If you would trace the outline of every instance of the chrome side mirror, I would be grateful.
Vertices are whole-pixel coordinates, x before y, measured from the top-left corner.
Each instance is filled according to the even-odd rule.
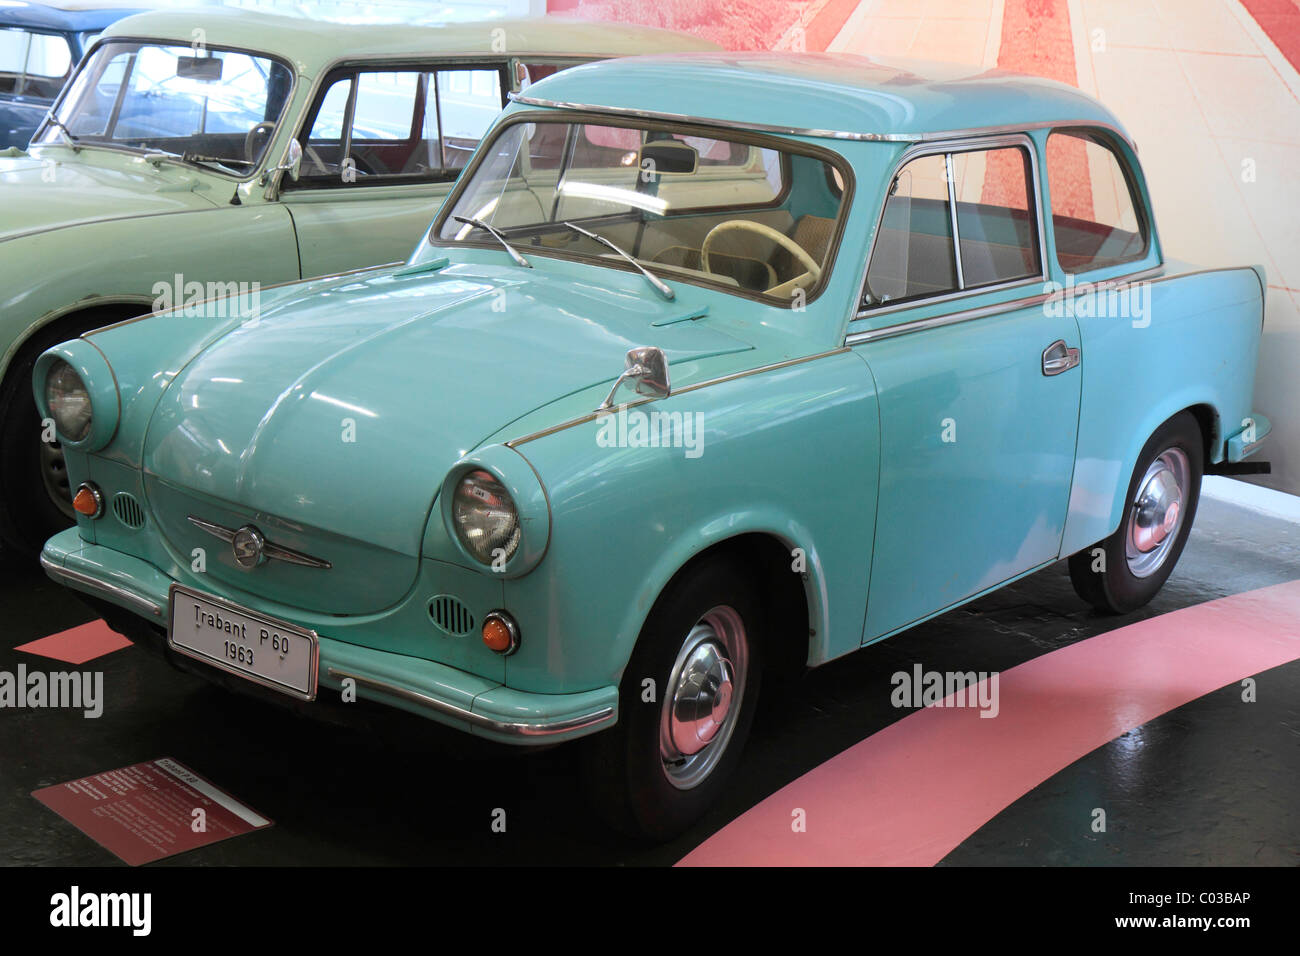
[[[284,162],[276,166],[267,169],[262,175],[262,184],[264,185],[274,176],[278,173],[287,173],[295,182],[300,178],[303,155],[303,147],[296,137],[290,140]]]
[[[626,353],[625,369],[614,384],[605,400],[596,410],[601,411],[613,408],[615,395],[625,382],[631,382],[637,394],[653,398],[667,398],[671,392],[667,359],[662,349],[653,346],[633,348]]]

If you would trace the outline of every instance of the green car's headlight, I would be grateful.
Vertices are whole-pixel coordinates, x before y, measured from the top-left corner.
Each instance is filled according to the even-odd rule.
[[[511,496],[503,484],[490,472],[480,469],[467,472],[456,485],[452,503],[453,525],[462,545],[471,556],[486,565],[508,561],[519,547],[522,535],[518,511]]]
[[[58,359],[51,365],[46,378],[45,389],[46,405],[61,437],[76,442],[82,441],[90,433],[93,417],[91,397],[85,384],[74,368],[66,361]]]

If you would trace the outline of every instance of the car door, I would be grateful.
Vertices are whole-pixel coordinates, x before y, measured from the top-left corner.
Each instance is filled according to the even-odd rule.
[[[492,62],[353,65],[332,71],[323,83],[298,137],[305,153],[299,179],[284,178],[282,199],[297,229],[303,278],[407,259],[481,137],[503,107],[508,67],[505,59]]]
[[[864,641],[883,637],[1057,558],[1069,500],[1080,397],[1079,338],[1074,318],[1045,307],[1046,279],[1037,152],[1029,137],[1013,136],[913,148],[899,161],[874,239],[860,311],[850,325],[849,343],[870,365],[880,398],[881,468],[878,513]]]

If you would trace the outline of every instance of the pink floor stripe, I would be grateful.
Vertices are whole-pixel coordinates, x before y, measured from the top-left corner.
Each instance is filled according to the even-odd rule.
[[[934,865],[1000,811],[1068,765],[1133,728],[1216,689],[1300,657],[1300,580],[1214,601],[1135,623],[1033,659],[999,675],[999,715],[989,720],[971,708],[929,707],[915,712],[817,767],[748,811],[693,850],[677,865]],[[791,831],[795,808],[805,810],[806,832]]]

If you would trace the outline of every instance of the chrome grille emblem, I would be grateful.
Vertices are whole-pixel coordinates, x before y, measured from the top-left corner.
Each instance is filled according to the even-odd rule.
[[[231,545],[232,557],[238,567],[245,570],[252,570],[265,561],[274,560],[306,567],[321,569],[329,569],[333,566],[329,561],[271,543],[254,525],[244,525],[236,530],[190,515],[187,519],[198,528]]]
[[[251,569],[262,563],[265,538],[257,528],[251,525],[245,525],[236,531],[231,540],[231,549],[236,564],[245,569]]]

